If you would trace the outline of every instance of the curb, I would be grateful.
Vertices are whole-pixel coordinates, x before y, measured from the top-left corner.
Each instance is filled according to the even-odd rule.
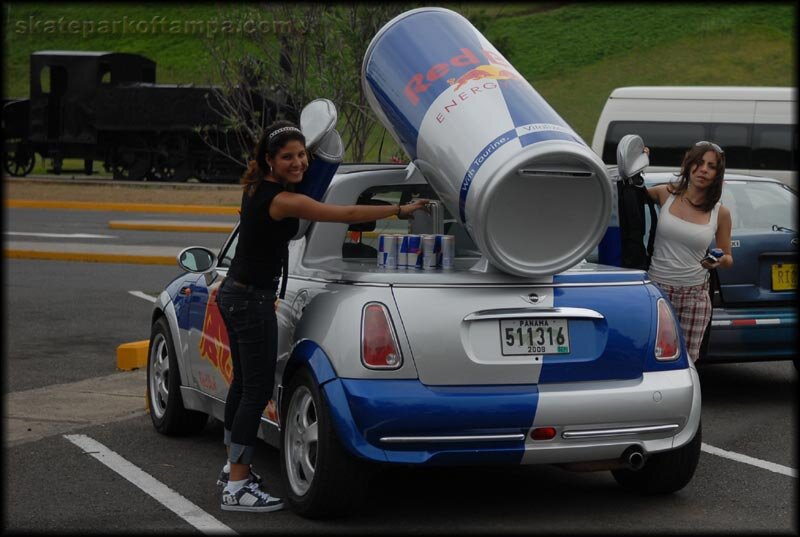
[[[187,205],[163,204],[131,203],[123,203],[111,202],[105,203],[73,201],[32,200],[16,199],[10,199],[5,201],[5,208],[54,209],[78,210],[113,211],[145,212],[154,213],[181,213],[227,215],[238,215],[239,207],[229,206]]]
[[[193,223],[189,222],[169,221],[133,221],[113,220],[108,222],[108,228],[113,229],[151,231],[188,232],[230,233],[234,228],[236,224],[207,222],[199,222]]]
[[[117,346],[117,369],[123,371],[129,371],[146,367],[148,354],[149,340],[143,340],[124,344]]]
[[[70,261],[108,263],[172,265],[176,263],[175,256],[136,255],[112,254],[81,252],[63,252],[30,250],[10,249],[4,249],[4,258]]]

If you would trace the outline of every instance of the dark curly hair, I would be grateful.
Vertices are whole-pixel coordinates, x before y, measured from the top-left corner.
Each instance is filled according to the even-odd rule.
[[[278,120],[268,126],[253,150],[254,158],[248,162],[248,167],[242,176],[240,182],[245,190],[248,190],[249,195],[253,195],[258,185],[270,174],[271,170],[266,157],[274,158],[278,152],[282,148],[290,141],[295,140],[299,141],[305,145],[305,137],[296,125],[286,120]],[[298,130],[287,130],[271,136],[273,132],[286,127],[294,128]]]

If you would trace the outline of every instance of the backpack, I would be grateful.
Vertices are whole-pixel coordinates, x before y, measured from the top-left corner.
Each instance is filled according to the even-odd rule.
[[[647,193],[641,173],[629,179],[621,179],[617,181],[618,211],[620,233],[621,267],[649,270],[652,255],[657,223],[657,215],[655,205]],[[651,223],[646,248],[643,241],[646,230],[646,221],[645,206],[649,211]]]

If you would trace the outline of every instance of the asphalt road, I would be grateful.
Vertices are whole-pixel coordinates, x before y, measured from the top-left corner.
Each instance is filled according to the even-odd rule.
[[[237,533],[337,534],[458,533],[797,533],[797,373],[790,362],[772,363],[714,365],[701,369],[704,448],[695,478],[684,490],[666,497],[637,497],[619,488],[609,473],[572,473],[553,467],[390,468],[382,471],[373,479],[367,501],[350,517],[334,521],[308,521],[288,511],[269,514],[230,513],[219,510],[219,489],[213,484],[225,457],[220,423],[212,420],[200,435],[179,439],[156,434],[144,409],[144,397],[127,417],[74,424],[68,431],[5,447],[5,529],[12,532],[73,533],[200,533],[195,526],[125,478],[109,469],[66,436],[81,435],[99,442],[195,506],[194,515],[214,520]],[[117,374],[130,375],[136,389],[146,389],[141,372],[116,373],[114,352],[118,344],[148,338],[150,302],[129,292],[157,293],[179,270],[168,266],[6,259],[5,358],[5,394],[17,396]],[[106,234],[117,235],[124,244],[205,245],[215,248],[222,242],[218,234],[131,232],[103,229],[103,223],[112,218],[132,218],[132,214],[26,210],[7,210],[5,231]],[[272,492],[281,496],[277,451],[260,442],[254,464]],[[793,476],[777,472],[771,464],[794,470]],[[135,218],[166,218],[162,215],[139,215]]]

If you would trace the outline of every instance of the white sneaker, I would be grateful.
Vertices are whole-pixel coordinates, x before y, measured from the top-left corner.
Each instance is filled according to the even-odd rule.
[[[272,496],[260,489],[259,484],[250,479],[242,488],[235,492],[229,492],[227,489],[223,490],[222,497],[221,509],[228,511],[269,512],[282,509],[284,505],[282,500]]]

